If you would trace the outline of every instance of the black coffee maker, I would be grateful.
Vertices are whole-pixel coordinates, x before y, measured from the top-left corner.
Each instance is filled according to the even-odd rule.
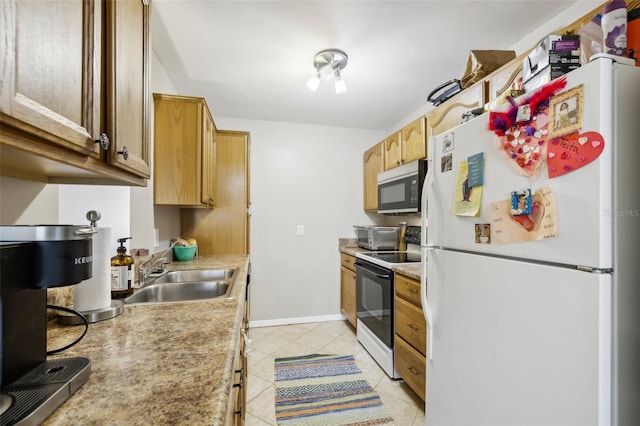
[[[90,363],[88,359],[79,357],[47,360],[47,288],[76,284],[92,276],[92,240],[93,228],[86,226],[60,225],[39,225],[35,226],[0,226],[0,301],[2,338],[0,383],[2,397],[0,401],[0,425],[27,424],[39,424],[54,411],[88,379],[90,372]]]

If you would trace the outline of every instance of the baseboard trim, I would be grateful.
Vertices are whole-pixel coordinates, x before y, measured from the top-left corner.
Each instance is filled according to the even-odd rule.
[[[249,326],[255,328],[274,326],[298,324],[318,322],[324,322],[342,320],[346,320],[345,316],[341,314],[336,314],[334,315],[328,315],[308,317],[286,318],[282,319],[264,320],[249,321]]]

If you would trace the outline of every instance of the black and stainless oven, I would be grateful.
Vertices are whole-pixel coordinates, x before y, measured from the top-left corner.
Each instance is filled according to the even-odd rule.
[[[407,251],[366,252],[356,253],[356,296],[357,318],[357,339],[388,375],[392,378],[400,378],[394,368],[393,342],[394,338],[394,276],[393,265],[412,262],[420,262],[420,256],[419,245],[414,245],[410,243]],[[407,232],[409,240],[405,237],[405,241],[419,241],[420,227],[408,227]]]

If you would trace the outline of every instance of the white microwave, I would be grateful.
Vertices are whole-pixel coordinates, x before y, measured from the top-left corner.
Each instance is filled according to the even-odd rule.
[[[427,160],[417,160],[378,174],[377,182],[378,190],[378,213],[394,215],[416,214],[420,213],[422,189],[427,170]]]

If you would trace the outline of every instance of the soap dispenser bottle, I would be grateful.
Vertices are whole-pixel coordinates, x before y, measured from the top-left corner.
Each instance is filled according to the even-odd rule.
[[[117,255],[111,258],[111,295],[112,299],[123,298],[133,294],[133,287],[132,283],[134,276],[134,258],[126,253],[126,248],[124,245],[126,241],[132,237],[128,237],[126,238],[121,238],[117,240],[120,245],[117,249]]]

